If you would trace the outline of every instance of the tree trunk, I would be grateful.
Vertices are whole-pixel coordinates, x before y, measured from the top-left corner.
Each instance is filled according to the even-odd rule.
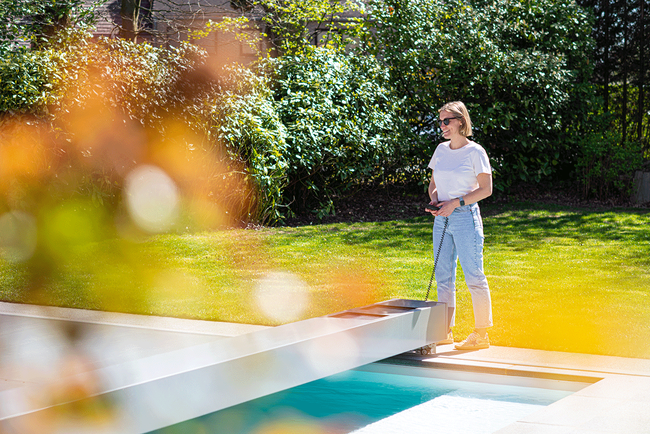
[[[122,20],[122,24],[120,30],[120,36],[125,39],[131,40],[137,43],[137,39],[140,32],[140,18],[141,4],[142,0],[122,0],[120,13]]]
[[[625,143],[627,139],[627,135],[628,99],[628,75],[630,67],[629,61],[630,57],[628,52],[629,46],[629,13],[627,1],[623,1],[624,9],[622,19],[623,29],[623,48],[621,58],[621,67],[623,71],[622,83],[623,87],[622,97],[621,118],[622,143]]]
[[[638,41],[639,45],[639,60],[638,83],[638,90],[639,94],[638,96],[637,119],[637,135],[639,142],[643,143],[643,123],[645,111],[644,105],[646,68],[645,59],[645,47],[646,43],[645,32],[645,0],[640,0],[639,23],[638,29],[639,35]]]
[[[610,48],[611,42],[610,38],[611,20],[610,4],[609,0],[602,0],[603,5],[604,23],[603,66],[603,78],[604,108],[605,112],[609,112],[609,88],[611,67],[610,60]]]

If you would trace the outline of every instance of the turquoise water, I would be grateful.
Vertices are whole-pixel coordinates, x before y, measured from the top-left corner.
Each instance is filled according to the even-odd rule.
[[[464,381],[358,370],[352,370],[254,400],[153,432],[157,434],[306,434],[337,433],[382,434],[407,432],[411,434],[424,433],[490,433],[570,394],[574,391],[486,383],[474,381]]]

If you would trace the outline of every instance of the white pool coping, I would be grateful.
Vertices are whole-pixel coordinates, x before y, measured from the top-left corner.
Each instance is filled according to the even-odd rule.
[[[200,333],[195,333],[187,320],[178,321],[180,327],[174,330],[172,319],[130,317],[126,325],[99,312],[35,308],[31,306],[6,306],[11,312],[0,315],[0,377],[6,380],[0,391],[0,431],[26,432],[32,426],[47,425],[50,433],[70,434],[70,430],[95,434],[140,434],[169,426],[283,390],[384,359],[446,338],[446,305],[438,302],[394,299],[368,306],[273,327],[258,328],[232,337],[233,325],[223,324],[224,334],[202,322],[196,325]],[[95,414],[100,408],[102,413],[87,419],[86,414]]]
[[[438,347],[438,354],[431,356],[402,355],[398,357],[427,367],[466,371],[498,373],[502,375],[561,376],[587,377],[599,381],[532,414],[498,431],[497,434],[556,434],[619,433],[650,434],[650,360],[512,348],[494,346],[486,350],[463,352],[454,350],[452,345]],[[0,317],[7,316],[21,317],[21,328],[38,327],[51,320],[70,320],[94,325],[111,332],[129,327],[128,333],[111,335],[123,349],[119,354],[110,353],[105,356],[116,358],[138,358],[175,348],[236,336],[265,328],[260,326],[135,315],[27,305],[0,302]],[[0,391],[23,386],[27,383],[38,386],[39,376],[33,372],[27,373],[21,371],[20,366],[8,366],[6,351],[0,351]],[[44,369],[53,369],[66,349],[62,347],[59,353],[54,352],[40,361]],[[89,345],[95,345],[96,354],[101,355],[103,347],[90,341]],[[0,425],[3,433],[13,433],[12,428]],[[10,330],[0,330],[1,337]]]

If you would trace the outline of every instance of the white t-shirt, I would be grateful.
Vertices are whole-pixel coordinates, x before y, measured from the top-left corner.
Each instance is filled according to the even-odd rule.
[[[463,196],[479,188],[477,176],[482,173],[492,174],[491,168],[487,154],[483,147],[472,141],[458,149],[450,149],[450,141],[439,144],[433,154],[428,167],[432,169],[438,197],[438,201],[446,201]]]

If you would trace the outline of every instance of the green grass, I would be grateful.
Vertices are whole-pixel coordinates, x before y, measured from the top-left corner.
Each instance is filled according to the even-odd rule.
[[[0,296],[2,300],[224,321],[269,324],[322,315],[391,298],[424,299],[432,269],[431,217],[387,222],[319,225],[296,228],[267,228],[260,230],[231,230],[191,234],[155,236],[143,243],[113,240],[76,247],[65,260],[59,259],[43,273],[35,266],[31,274],[24,264],[0,263]],[[650,358],[650,212],[638,210],[601,210],[515,204],[482,206],[486,236],[485,267],[492,293],[494,324],[489,336],[494,345],[646,358]],[[459,268],[456,337],[463,338],[473,327],[471,299]],[[269,282],[274,291],[272,298],[260,296],[261,282]],[[430,299],[436,299],[435,283]],[[286,284],[272,286],[278,280]]]

